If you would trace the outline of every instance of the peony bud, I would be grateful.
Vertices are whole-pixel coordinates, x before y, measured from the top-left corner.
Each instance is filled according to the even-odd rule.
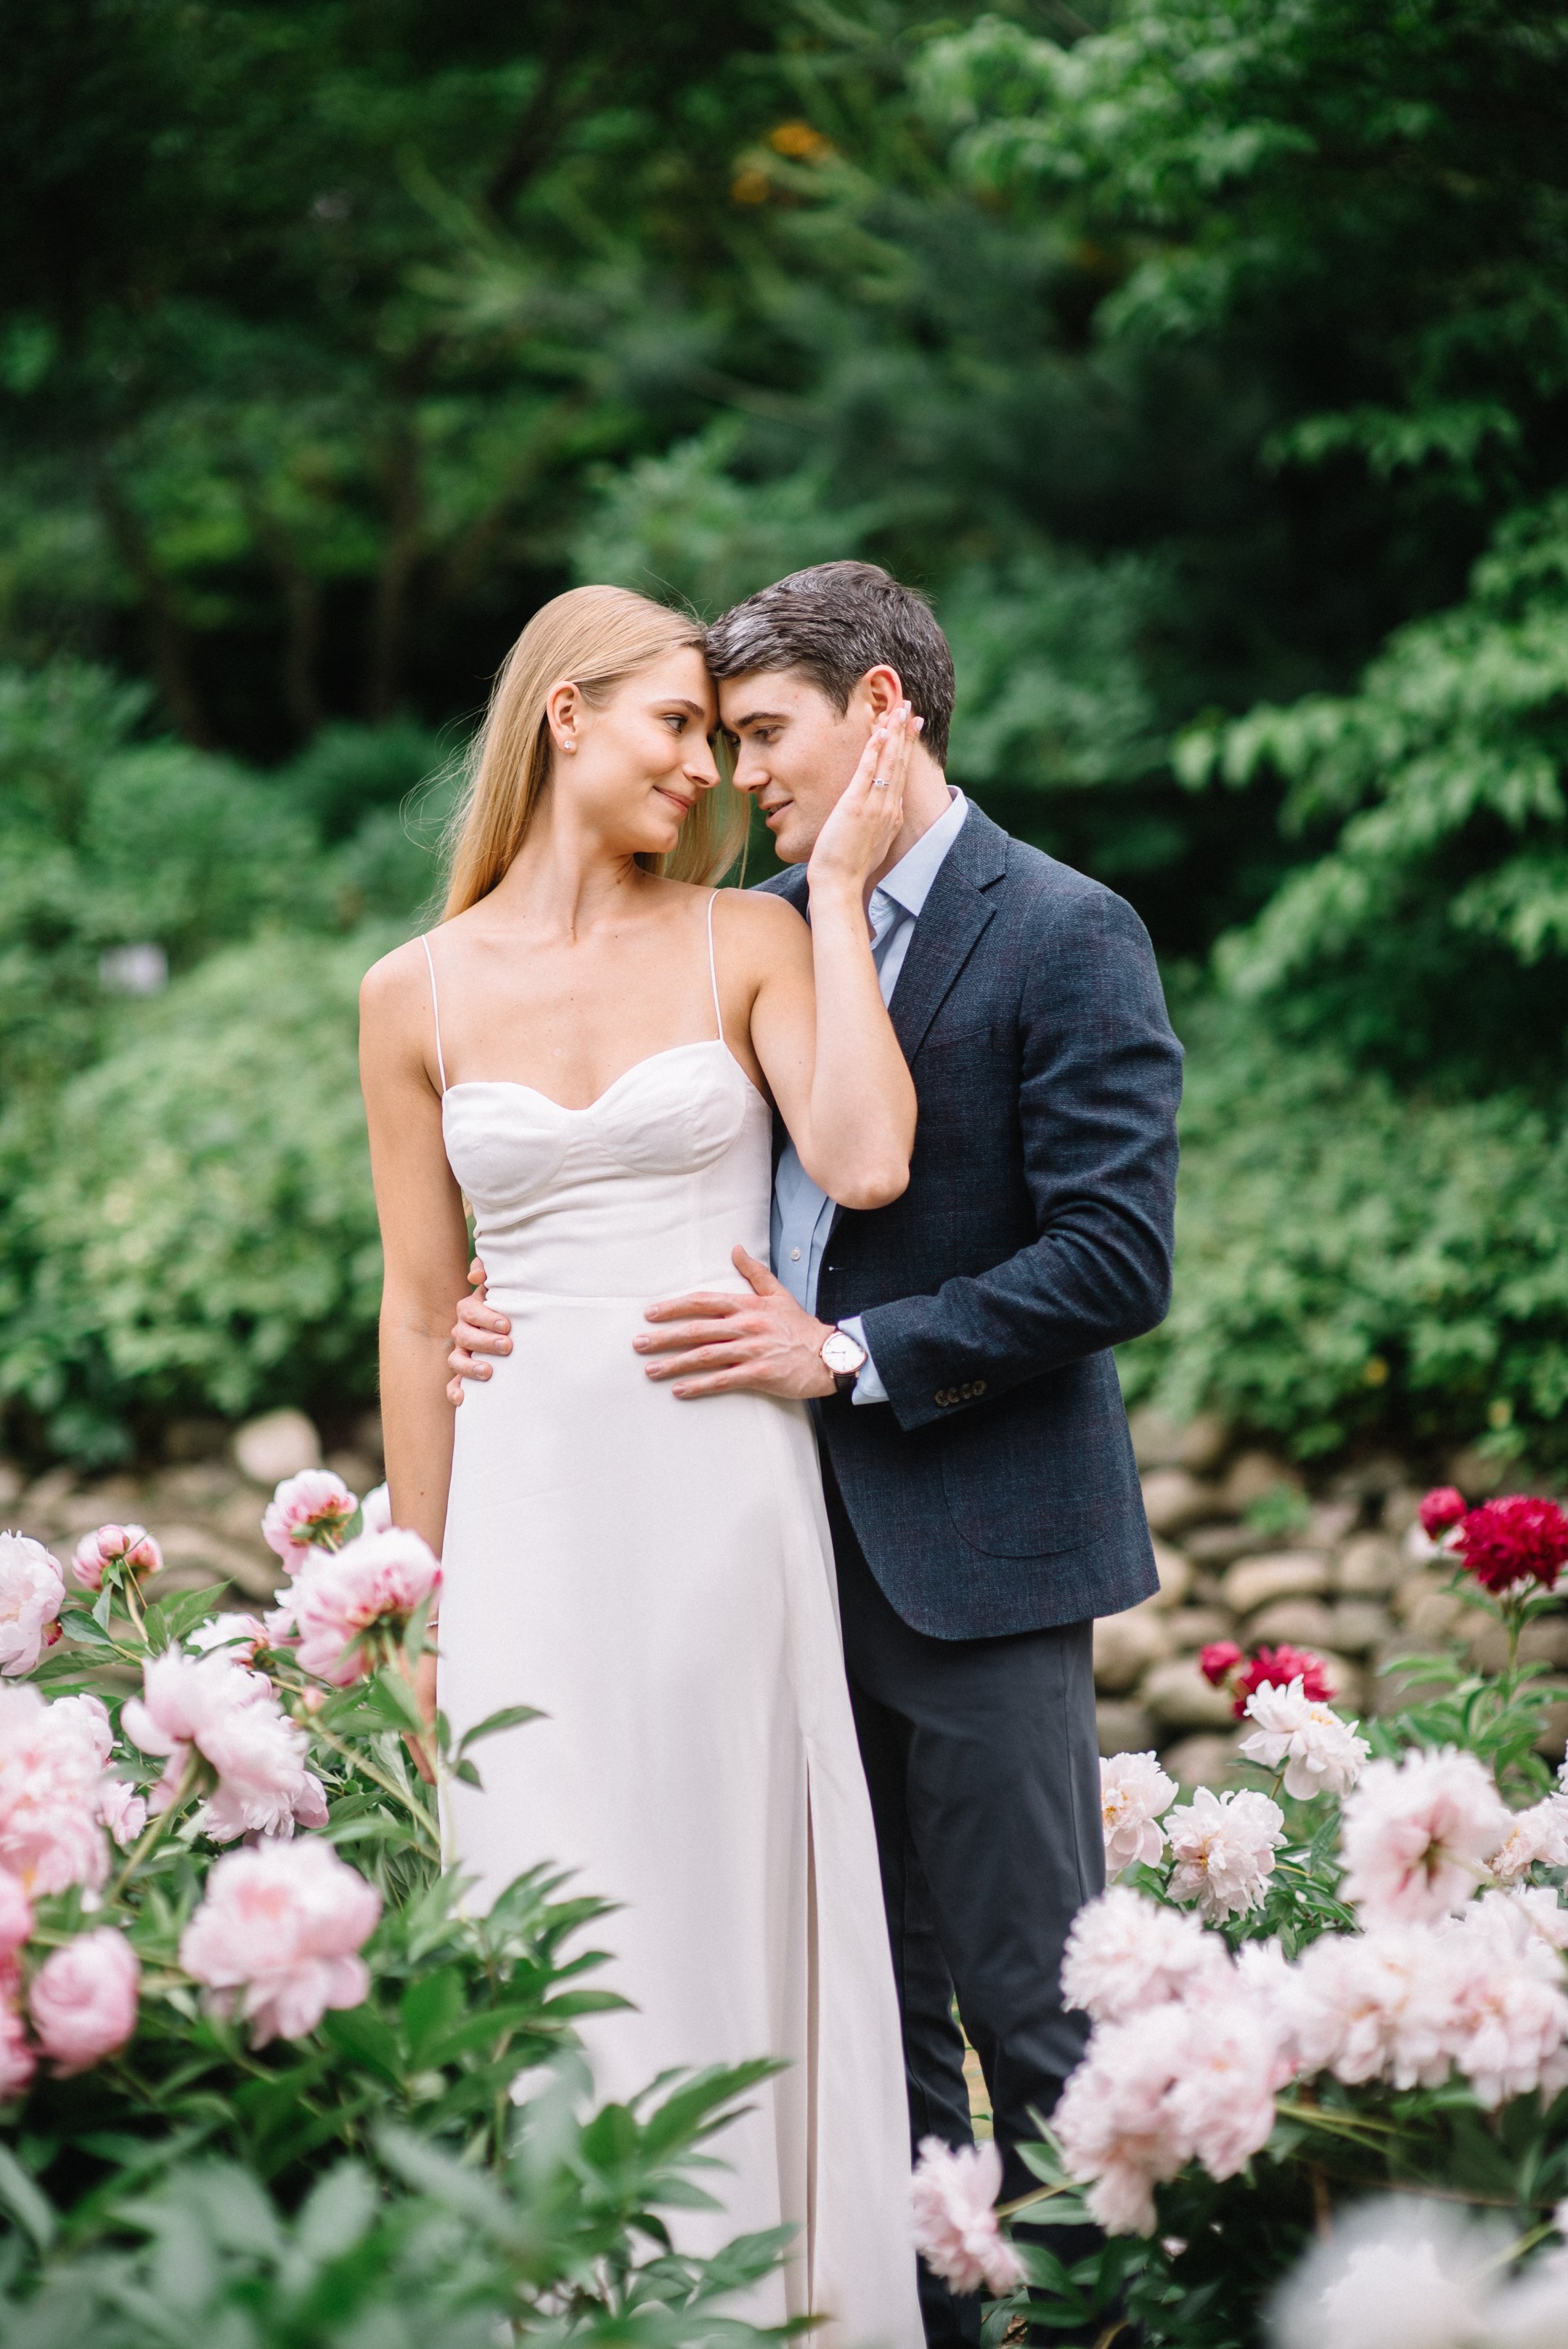
[[[1242,1651],[1235,1641],[1224,1640],[1207,1644],[1201,1650],[1199,1657],[1200,1670],[1212,1685],[1220,1686],[1241,1661]]]
[[[0,1869],[0,1959],[9,1959],[22,1945],[33,1931],[34,1913],[26,1891],[16,1876]]]
[[[101,1588],[105,1571],[117,1563],[139,1578],[158,1572],[162,1562],[160,1546],[142,1526],[108,1523],[83,1537],[76,1550],[72,1568],[73,1578],[81,1587],[95,1591]]]
[[[121,2048],[134,2033],[140,1971],[138,1959],[126,1938],[114,1928],[102,1928],[83,1935],[53,1952],[33,1980],[27,2002],[40,2044],[63,2076],[82,2071]]]
[[[1424,1531],[1434,1540],[1460,1522],[1467,1513],[1467,1505],[1461,1493],[1451,1485],[1429,1490],[1419,1506],[1418,1517]]]

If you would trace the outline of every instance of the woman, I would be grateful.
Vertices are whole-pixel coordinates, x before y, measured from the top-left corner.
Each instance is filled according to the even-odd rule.
[[[902,709],[880,730],[811,859],[812,928],[778,899],[710,886],[732,862],[742,813],[708,747],[716,708],[695,625],[623,590],[587,587],[557,598],[530,622],[500,674],[460,820],[444,921],[373,968],[363,988],[362,1066],[386,1261],[380,1371],[393,1515],[444,1550],[440,1699],[455,1733],[519,1700],[546,1717],[483,1748],[483,1791],[455,1784],[445,1797],[452,1855],[490,1899],[525,1867],[555,1859],[618,1902],[617,1983],[635,2007],[584,2023],[600,2094],[625,2099],[663,2070],[774,2054],[789,2062],[723,2140],[725,2210],[682,2222],[682,2249],[792,2221],[800,2229],[787,2266],[746,2302],[755,2322],[824,2313],[835,2344],[920,2344],[909,2222],[907,2103],[872,1826],[844,1680],[815,1445],[804,1406],[737,1392],[690,1411],[644,1371],[631,1340],[654,1298],[741,1282],[731,1250],[767,1257],[773,1101],[821,1187],[847,1206],[877,1206],[904,1189],[914,1128],[914,1091],[878,994],[864,894],[898,830],[910,721]],[[513,1350],[455,1418],[445,1393],[447,1330],[469,1258],[465,1194],[494,1300],[513,1317]]]

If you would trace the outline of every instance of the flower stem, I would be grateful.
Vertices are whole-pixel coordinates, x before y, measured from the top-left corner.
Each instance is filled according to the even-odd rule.
[[[351,1746],[313,1719],[308,1724],[309,1735],[321,1740],[358,1770],[379,1785],[405,1808],[426,1837],[430,1852],[439,1858],[441,1847],[428,1811],[363,1753]]]
[[[106,1897],[112,1901],[119,1899],[131,1877],[161,1842],[194,1790],[201,1765],[193,1748],[188,1756],[181,1779],[171,1802],[150,1822],[112,1881]]]

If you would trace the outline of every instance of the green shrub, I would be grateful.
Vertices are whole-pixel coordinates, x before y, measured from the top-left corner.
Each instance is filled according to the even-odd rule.
[[[314,823],[266,783],[233,764],[171,742],[135,740],[148,696],[99,670],[64,659],[34,675],[0,671],[0,1087],[8,1100],[19,1086],[51,1087],[96,1050],[113,1006],[100,978],[100,957],[121,946],[154,944],[177,970],[270,920],[318,925],[331,917],[332,895]]]
[[[1568,1141],[1560,1107],[1518,1092],[1456,1102],[1402,1092],[1382,1076],[1354,1071],[1325,1049],[1282,1048],[1255,1014],[1211,1001],[1178,1017],[1189,1047],[1174,1305],[1168,1322],[1123,1355],[1127,1390],[1184,1413],[1206,1404],[1308,1456],[1372,1434],[1438,1444],[1482,1438],[1547,1462],[1568,1457],[1560,1415],[1568,1394]]]
[[[27,1405],[59,1450],[104,1457],[127,1448],[140,1418],[198,1405],[233,1415],[271,1403],[373,1394],[380,1261],[356,1063],[357,983],[390,938],[378,931],[335,942],[273,936],[213,957],[154,1001],[125,1008],[107,1057],[65,1086],[51,1112],[16,1146],[21,1176],[5,1220],[7,1295],[0,1350],[0,1392]]]

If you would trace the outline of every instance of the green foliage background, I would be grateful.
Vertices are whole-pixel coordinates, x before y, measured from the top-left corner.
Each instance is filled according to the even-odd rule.
[[[1413,0],[1393,12],[1346,0],[1023,0],[934,12],[916,0],[575,0],[455,5],[41,0],[18,43],[0,185],[12,233],[0,261],[0,1381],[20,1444],[98,1453],[144,1441],[165,1412],[298,1398],[323,1411],[369,1387],[373,1278],[350,1076],[349,978],[428,895],[447,764],[527,613],[574,578],[613,577],[713,609],[790,566],[858,552],[927,587],[952,636],[961,677],[951,772],[1004,823],[1129,895],[1165,956],[1191,1052],[1180,1265],[1172,1321],[1126,1361],[1136,1391],[1210,1402],[1306,1451],[1390,1439],[1559,1452],[1565,1353],[1562,1050],[1568,1017],[1568,15],[1541,0]],[[169,991],[143,1003],[104,992],[104,952],[151,941],[168,956]]]

